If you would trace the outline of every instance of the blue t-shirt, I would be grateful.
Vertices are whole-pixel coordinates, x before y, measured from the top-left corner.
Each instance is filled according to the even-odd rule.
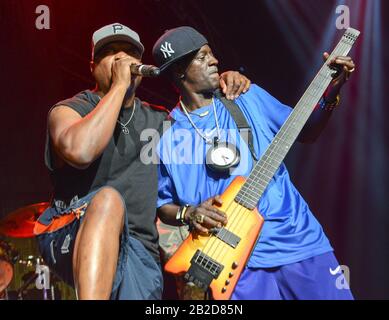
[[[175,120],[170,128],[165,131],[159,143],[158,154],[160,159],[159,174],[158,208],[171,202],[181,206],[185,204],[197,205],[214,196],[223,193],[237,175],[248,176],[253,166],[253,160],[245,142],[241,140],[235,122],[220,100],[215,99],[216,114],[220,128],[221,141],[229,141],[234,143],[240,151],[241,159],[239,166],[229,175],[221,175],[210,170],[205,163],[205,155],[210,146],[205,141],[198,132],[210,139],[218,134],[213,108],[212,104],[193,111],[190,115],[198,131],[194,129],[186,116],[178,106],[172,111],[170,116]],[[313,215],[307,204],[292,183],[286,167],[282,164],[269,184],[258,204],[258,211],[263,215],[265,222],[259,239],[248,262],[248,267],[255,268],[269,268],[297,262],[333,250],[319,223]],[[261,88],[253,84],[248,92],[240,96],[235,101],[243,112],[253,132],[254,147],[257,155],[261,157],[291,112],[291,108],[284,105]]]

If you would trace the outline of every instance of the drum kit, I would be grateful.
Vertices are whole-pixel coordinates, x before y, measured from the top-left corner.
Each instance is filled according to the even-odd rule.
[[[0,222],[0,300],[51,300],[63,298],[60,292],[65,291],[69,292],[69,288],[55,276],[44,262],[38,251],[37,246],[36,239],[33,231],[35,223],[39,217],[49,205],[46,201],[21,208],[8,214]]]
[[[45,263],[39,253],[36,238],[33,231],[35,223],[49,205],[48,201],[30,205],[16,210],[6,215],[0,222],[0,300],[41,300],[76,299],[75,291],[53,273]],[[188,234],[186,228],[179,228],[166,225],[158,221],[157,225],[160,236],[160,245],[165,259],[168,259],[175,251]],[[176,278],[174,286],[180,299],[200,300],[204,299],[204,293],[196,289],[196,287],[186,283],[180,278]]]

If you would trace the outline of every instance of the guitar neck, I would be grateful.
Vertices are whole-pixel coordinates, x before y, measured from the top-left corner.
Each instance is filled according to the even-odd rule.
[[[236,202],[249,209],[254,209],[271,180],[278,169],[309,118],[328,86],[332,80],[332,76],[335,71],[330,68],[325,62],[315,77],[271,143],[260,160],[254,167],[248,178],[235,198]],[[330,60],[337,56],[347,56],[360,33],[357,29],[348,28],[345,33],[329,57]]]

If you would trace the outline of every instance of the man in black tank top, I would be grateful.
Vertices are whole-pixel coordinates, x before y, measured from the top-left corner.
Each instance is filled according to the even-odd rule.
[[[167,115],[167,109],[142,102],[134,96],[142,77],[132,75],[129,67],[133,64],[140,64],[144,48],[137,33],[123,25],[116,23],[101,28],[93,34],[91,72],[96,81],[96,89],[83,91],[71,98],[55,104],[49,112],[45,162],[50,172],[54,188],[51,206],[41,216],[35,226],[35,230],[42,255],[51,268],[68,283],[75,287],[79,299],[160,299],[162,292],[162,277],[160,266],[158,244],[158,234],[155,223],[156,218],[157,176],[156,164],[146,164],[141,161],[140,152],[146,144],[140,137],[143,129],[158,129]],[[235,71],[222,76],[222,84],[231,96],[240,94],[249,81]]]

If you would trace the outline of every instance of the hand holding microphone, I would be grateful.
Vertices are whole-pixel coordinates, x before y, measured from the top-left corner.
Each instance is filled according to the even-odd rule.
[[[140,62],[133,58],[128,56],[123,56],[125,57],[115,57],[115,58],[112,64],[112,84],[119,85],[124,85],[126,89],[131,85],[131,80],[132,74],[133,73],[129,72],[129,66],[139,63]]]
[[[116,57],[112,65],[112,82],[117,84],[118,83],[124,83],[128,88],[131,83],[131,75],[139,75],[145,77],[155,77],[159,75],[160,69],[152,65],[146,65],[138,63],[140,61],[128,56],[123,57]],[[128,72],[128,68],[130,65],[130,72]]]

